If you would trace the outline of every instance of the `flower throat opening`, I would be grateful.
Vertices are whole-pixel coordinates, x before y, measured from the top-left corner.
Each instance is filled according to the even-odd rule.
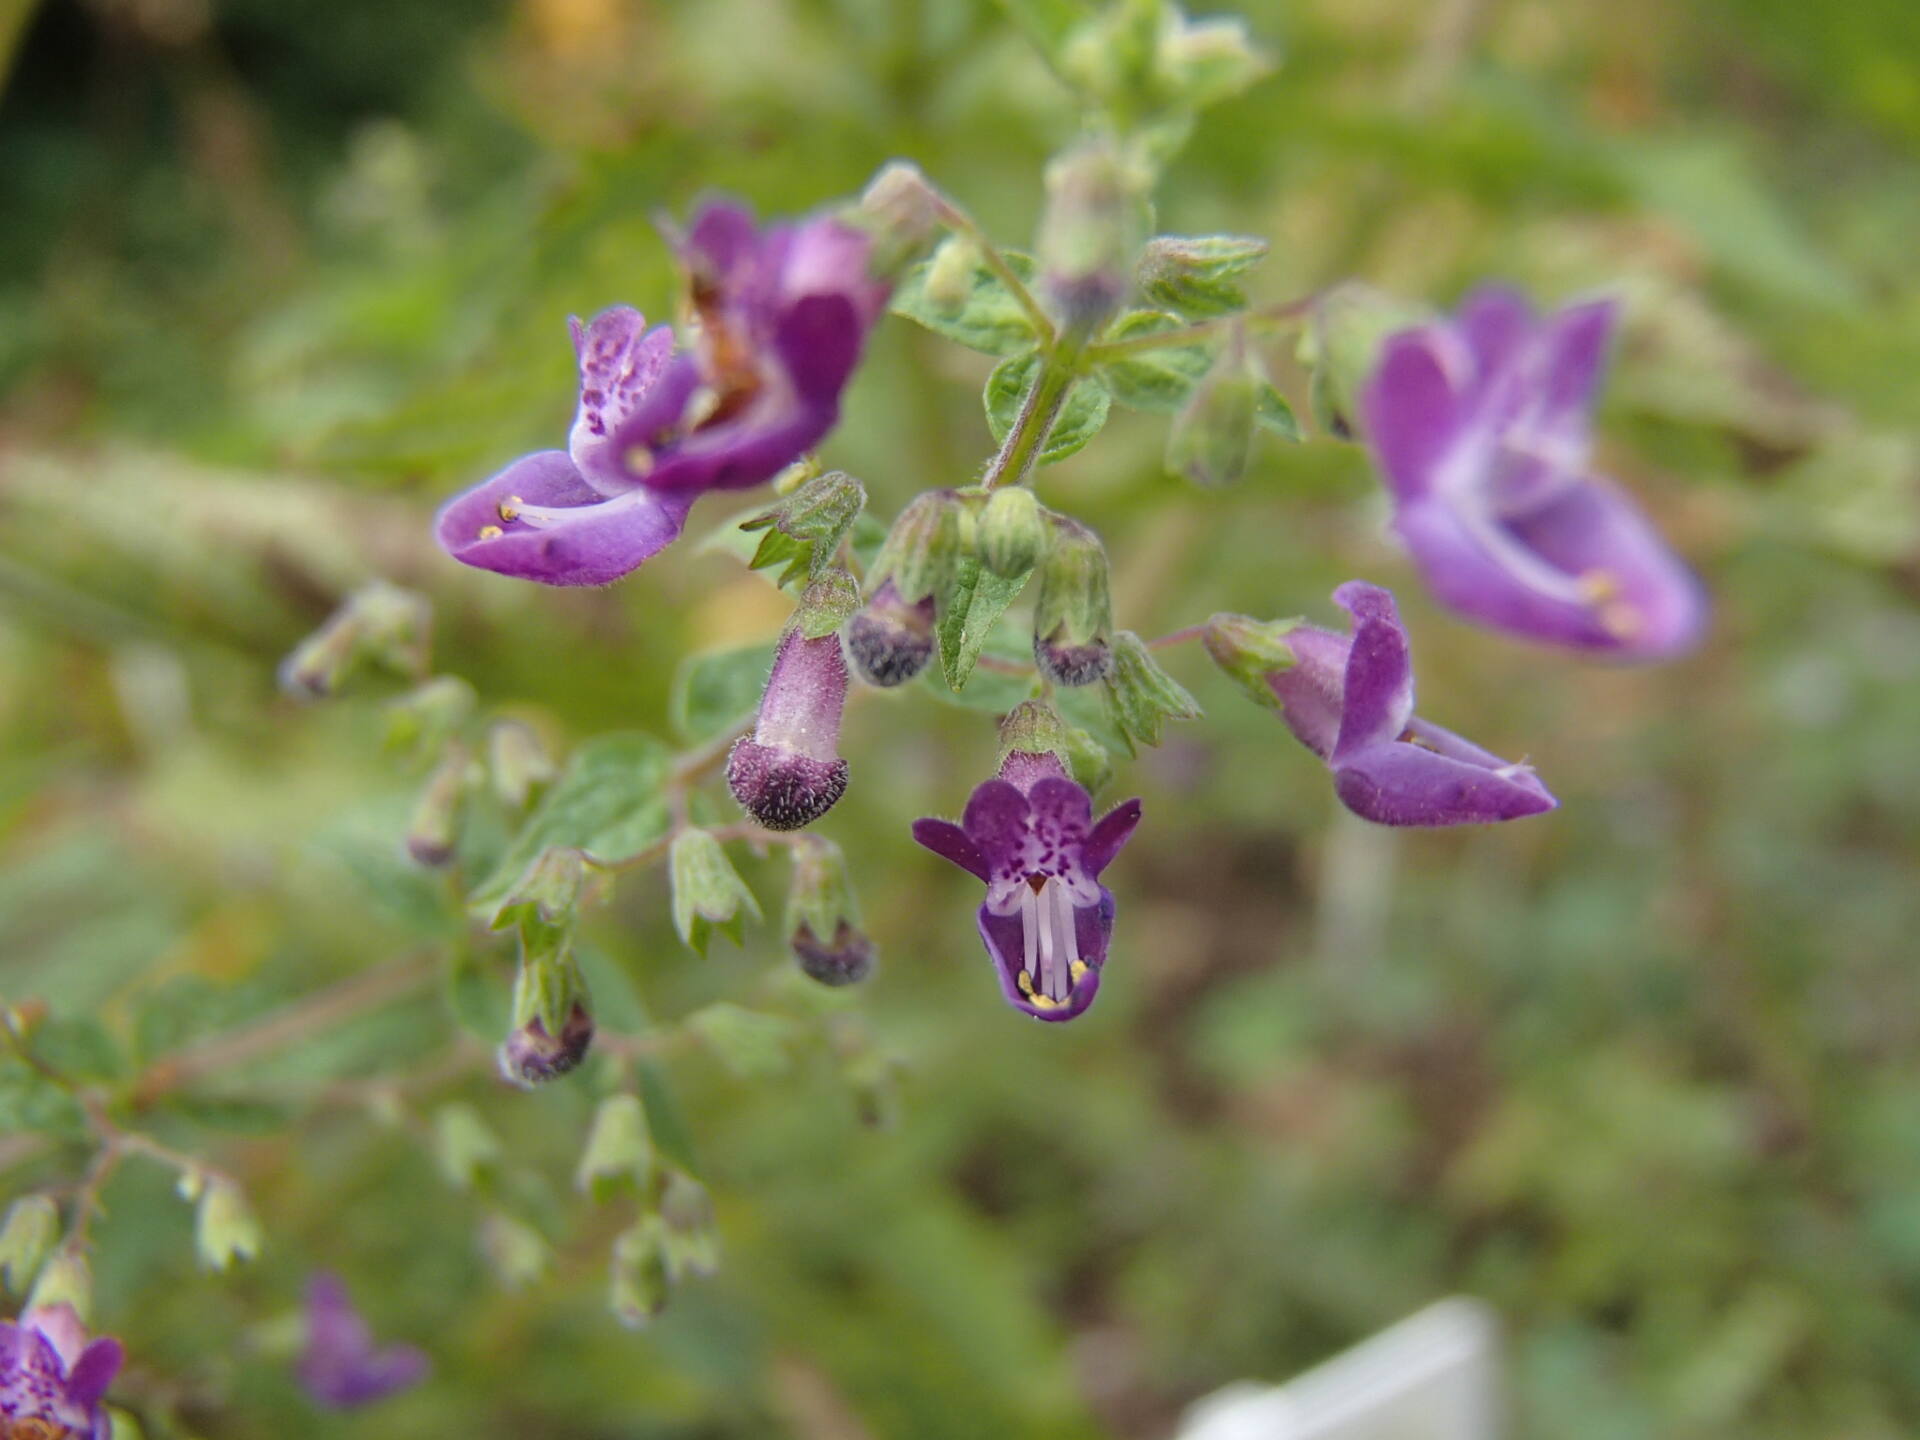
[[[1064,1004],[1087,969],[1078,952],[1076,912],[1066,886],[1053,877],[1036,873],[1028,875],[1019,910],[1024,940],[1023,968],[1016,976],[1018,987],[1031,1004],[1039,1008],[1052,1008]]]

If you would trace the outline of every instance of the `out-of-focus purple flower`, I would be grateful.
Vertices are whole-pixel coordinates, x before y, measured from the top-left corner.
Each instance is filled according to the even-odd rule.
[[[112,1426],[100,1403],[124,1359],[120,1341],[106,1337],[89,1340],[75,1310],[65,1303],[32,1307],[15,1322],[0,1322],[0,1435],[26,1440],[107,1440]]]
[[[1339,800],[1363,819],[1394,826],[1441,826],[1509,820],[1554,809],[1558,803],[1524,762],[1508,762],[1415,715],[1413,678],[1408,640],[1390,592],[1362,581],[1350,581],[1334,591],[1334,600],[1353,615],[1353,633],[1348,637],[1310,625],[1298,625],[1283,637],[1296,662],[1266,678],[1291,732],[1333,770]]]
[[[670,327],[652,327],[630,306],[607,309],[587,324],[570,321],[580,368],[579,402],[567,449],[535,452],[446,504],[436,520],[439,542],[456,560],[499,573],[556,585],[603,585],[629,572],[680,535],[693,500],[708,490],[751,487],[770,478],[822,439],[837,421],[840,395],[888,298],[889,285],[870,274],[870,237],[832,214],[759,230],[749,211],[730,202],[703,206],[677,243],[688,277],[697,335],[693,348],[676,352]]]
[[[409,1345],[375,1346],[368,1324],[352,1304],[339,1277],[320,1271],[309,1278],[306,1300],[307,1341],[298,1368],[300,1381],[318,1404],[330,1409],[348,1409],[368,1404],[419,1384],[429,1372],[429,1359],[420,1349]]]
[[[1388,339],[1360,400],[1365,437],[1395,499],[1394,525],[1436,596],[1462,615],[1515,635],[1632,660],[1667,659],[1696,643],[1704,627],[1707,606],[1701,586],[1626,492],[1590,470],[1590,414],[1616,316],[1613,301],[1579,303],[1539,320],[1523,297],[1505,288],[1486,288],[1468,297],[1457,318],[1401,331]]]
[[[987,895],[978,912],[978,927],[1008,1003],[1043,1021],[1069,1021],[1085,1011],[1096,997],[1113,927],[1115,898],[1097,879],[1130,837],[1142,814],[1138,799],[1127,800],[1094,823],[1089,793],[1068,777],[1055,755],[1010,751],[998,775],[973,790],[960,825],[929,817],[914,822],[915,840],[987,883]]]

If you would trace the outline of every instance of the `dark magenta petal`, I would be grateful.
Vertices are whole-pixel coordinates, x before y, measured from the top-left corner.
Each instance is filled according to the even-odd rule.
[[[1385,343],[1379,365],[1363,390],[1360,403],[1364,431],[1393,490],[1403,502],[1423,497],[1432,488],[1437,468],[1457,443],[1464,420],[1461,392],[1467,382],[1465,350],[1449,333],[1434,326],[1396,334]]]
[[[1341,719],[1332,757],[1337,764],[1353,751],[1397,738],[1413,712],[1414,690],[1409,645],[1391,594],[1379,587],[1355,580],[1337,588],[1333,599],[1353,616],[1354,626],[1343,677]]]
[[[584,481],[565,451],[545,451],[522,457],[497,475],[446,503],[436,519],[436,533],[443,550],[464,563],[505,575],[560,586],[603,585],[625,575],[677,538],[684,526],[693,496],[660,496],[641,488],[608,500]]]
[[[687,263],[722,284],[733,281],[756,259],[759,238],[753,213],[747,206],[729,199],[713,199],[700,204],[689,225],[682,246],[682,254]]]
[[[68,1375],[66,1384],[69,1396],[81,1406],[92,1407],[102,1398],[123,1364],[124,1350],[119,1340],[109,1337],[92,1340],[86,1347]]]
[[[1142,816],[1142,806],[1138,797],[1120,803],[1100,819],[1088,834],[1083,853],[1083,868],[1088,876],[1097,879],[1128,841]]]
[[[1412,742],[1390,741],[1361,750],[1335,767],[1336,791],[1343,804],[1363,818],[1386,825],[1431,827],[1512,820],[1554,809],[1558,803],[1524,765],[1495,768],[1441,754]]]
[[[1092,817],[1091,799],[1086,790],[1073,781],[1062,777],[1046,777],[1035,782],[1026,793],[1031,812],[1028,823],[1036,844],[1034,857],[1039,866],[1053,874],[1078,863],[1084,848]]]
[[[1013,784],[997,779],[990,779],[977,786],[970,797],[962,821],[962,829],[989,863],[991,880],[1001,878],[1002,874],[1020,868],[1024,855],[1030,812],[1028,800]]]
[[[967,871],[984,883],[991,877],[988,862],[981,851],[958,825],[935,818],[920,818],[913,823],[912,834],[916,842]]]

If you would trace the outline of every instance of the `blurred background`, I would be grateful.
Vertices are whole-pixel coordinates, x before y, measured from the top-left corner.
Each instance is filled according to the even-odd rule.
[[[132,1354],[117,1394],[156,1437],[1166,1437],[1192,1398],[1242,1377],[1280,1380],[1444,1294],[1480,1296],[1505,1322],[1517,1433],[1565,1440],[1914,1435],[1920,1423],[1920,267],[1920,12],[1910,1],[1258,0],[1249,24],[1284,60],[1274,77],[1209,114],[1159,196],[1162,230],[1271,236],[1254,291],[1278,301],[1348,276],[1442,303],[1483,277],[1510,277],[1546,299],[1606,286],[1629,301],[1600,452],[1709,580],[1717,618],[1704,650],[1664,669],[1615,670],[1513,645],[1442,615],[1380,534],[1383,509],[1361,453],[1329,439],[1265,449],[1240,487],[1203,494],[1159,473],[1160,422],[1128,415],[1039,486],[1108,539],[1121,624],[1151,635],[1223,609],[1333,621],[1328,591],[1357,574],[1400,591],[1428,717],[1536,766],[1564,803],[1553,818],[1468,833],[1384,833],[1346,821],[1314,759],[1188,652],[1168,661],[1210,712],[1120,773],[1106,798],[1142,795],[1148,820],[1112,873],[1121,919],[1099,1006],[1070,1028],[1030,1025],[1002,1005],[973,930],[974,884],[903,841],[912,816],[955,813],[994,757],[991,721],[917,686],[850,709],[851,793],[822,826],[849,851],[883,968],[835,1023],[862,1027],[858,1065],[806,1026],[744,1069],[683,1045],[658,1066],[718,1207],[725,1267],[637,1335],[605,1313],[605,1253],[620,1218],[573,1195],[570,1176],[602,1074],[521,1096],[463,1064],[457,1010],[432,986],[149,1095],[141,1122],[244,1179],[268,1233],[256,1265],[205,1275],[164,1171],[129,1162],[96,1229],[97,1318]],[[69,1023],[79,1071],[130,1083],[329,984],[467,943],[457,908],[397,847],[420,775],[381,748],[380,682],[321,708],[278,698],[273,664],[355,584],[382,575],[434,598],[437,662],[563,747],[610,727],[670,732],[669,691],[685,654],[769,638],[788,602],[732,559],[682,544],[609,592],[549,592],[459,568],[432,547],[426,521],[440,498],[564,433],[575,389],[564,318],[622,301],[667,318],[674,277],[651,217],[719,187],[788,213],[854,190],[888,157],[914,159],[1012,245],[1031,234],[1043,158],[1074,133],[1071,103],[988,0],[6,0],[0,18],[0,989]],[[883,327],[824,457],[864,478],[883,517],[923,487],[964,482],[991,450],[977,394],[989,362],[896,320]],[[587,924],[606,1024],[641,1031],[721,999],[789,1002],[774,928],[698,960],[673,937],[658,872],[625,879]],[[275,1344],[314,1265],[341,1271],[381,1333],[423,1344],[438,1366],[430,1384],[345,1420],[311,1410]],[[17,1073],[0,1071],[0,1187],[71,1177],[88,1151]],[[422,1141],[466,1103],[505,1147],[490,1185],[450,1186]],[[777,911],[780,864],[748,870]]]

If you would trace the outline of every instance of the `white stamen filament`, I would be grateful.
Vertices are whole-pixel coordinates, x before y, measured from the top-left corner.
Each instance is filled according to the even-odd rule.
[[[1032,995],[1056,1003],[1064,1003],[1071,993],[1080,959],[1077,941],[1076,911],[1066,886],[1048,876],[1037,889],[1029,882],[1021,894],[1020,917],[1023,933],[1023,963]]]

